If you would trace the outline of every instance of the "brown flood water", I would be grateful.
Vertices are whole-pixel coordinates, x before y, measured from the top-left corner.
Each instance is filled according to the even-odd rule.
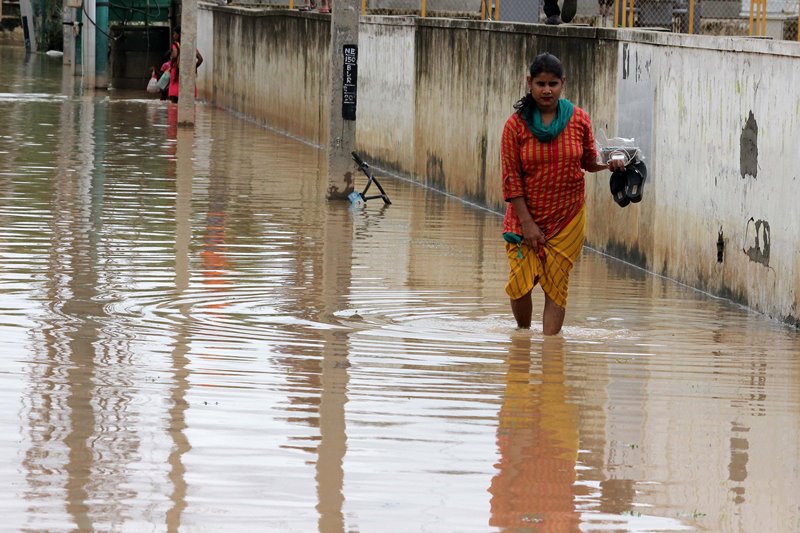
[[[4,531],[206,531],[346,532],[625,531],[799,531],[800,516],[800,334],[773,321],[587,250],[575,267],[563,339],[542,340],[541,331],[516,332],[502,287],[506,274],[500,216],[393,177],[382,180],[395,205],[384,207],[374,202],[358,212],[325,200],[326,181],[318,175],[322,151],[207,106],[198,105],[196,130],[176,129],[175,108],[141,94],[77,94],[61,76],[61,62],[0,46],[0,259],[0,507]]]

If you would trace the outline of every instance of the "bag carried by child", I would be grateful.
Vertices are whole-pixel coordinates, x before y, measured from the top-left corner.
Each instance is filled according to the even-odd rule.
[[[157,77],[154,69],[151,69],[151,77],[148,82],[146,89],[148,93],[156,93],[160,92],[160,88],[158,83],[159,81]]]
[[[162,74],[160,78],[158,79],[157,86],[159,90],[163,90],[167,88],[169,84],[170,78],[170,71],[166,69]]]

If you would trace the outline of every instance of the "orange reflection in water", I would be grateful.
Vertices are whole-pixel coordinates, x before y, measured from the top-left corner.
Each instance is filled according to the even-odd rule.
[[[497,438],[500,460],[489,490],[492,495],[490,525],[503,528],[533,528],[549,532],[576,531],[579,524],[579,516],[575,508],[573,486],[576,480],[576,465],[579,442],[577,410],[575,406],[567,403],[564,370],[564,351],[563,338],[546,338],[542,346],[541,373],[531,372],[531,337],[522,333],[513,339],[509,352],[505,391],[500,411]]]
[[[226,217],[223,205],[221,209],[207,212],[205,231],[203,238],[203,247],[200,253],[203,267],[203,283],[209,285],[224,286],[228,284],[225,277],[229,267],[226,255]],[[222,304],[214,304],[213,307],[222,307]]]

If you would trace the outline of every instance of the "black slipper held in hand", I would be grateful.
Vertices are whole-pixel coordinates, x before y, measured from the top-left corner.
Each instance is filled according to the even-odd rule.
[[[642,200],[643,188],[647,175],[647,169],[643,161],[637,160],[633,163],[631,163],[623,169],[612,172],[610,180],[610,188],[613,199],[621,207],[625,207],[632,202],[637,203]]]
[[[638,203],[642,200],[643,188],[647,175],[647,169],[643,161],[637,160],[625,169],[626,177],[625,194],[630,201],[634,203]]]
[[[625,191],[627,183],[626,169],[613,171],[610,178],[610,188],[613,199],[621,207],[625,207],[630,203],[630,199],[627,196]]]

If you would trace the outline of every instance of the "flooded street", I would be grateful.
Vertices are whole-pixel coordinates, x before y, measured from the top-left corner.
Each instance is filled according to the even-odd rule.
[[[198,104],[196,129],[177,128],[177,108],[141,93],[80,93],[55,60],[0,45],[0,259],[0,506],[4,531],[484,532],[489,531],[800,531],[800,332],[587,249],[573,271],[564,337],[541,340],[541,290],[535,290],[533,332],[516,331],[503,288],[507,274],[500,216],[406,181],[382,178],[393,206],[371,201],[363,211],[325,200],[327,181],[318,171],[325,152],[220,110]]]

